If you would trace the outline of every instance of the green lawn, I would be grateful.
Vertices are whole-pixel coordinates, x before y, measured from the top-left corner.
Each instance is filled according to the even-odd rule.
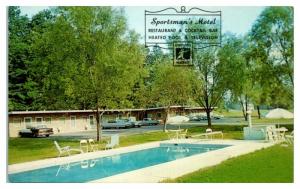
[[[254,118],[252,118],[252,122],[255,124],[263,124],[267,123],[272,124],[293,124],[294,120],[295,119],[282,119],[284,118],[278,119],[271,119],[263,118],[259,119],[256,117]]]
[[[277,119],[270,119],[262,117],[260,118],[262,119],[258,119],[258,116],[257,111],[253,111],[251,115],[253,123],[256,124],[272,123],[277,124],[293,124],[293,119],[281,119],[283,118]],[[230,110],[228,111],[215,111],[215,113],[219,115],[223,115],[228,118],[241,118],[241,122],[243,122],[247,123],[244,119],[243,114],[241,110]],[[268,113],[270,111],[266,110],[262,110],[261,113],[261,115],[264,115]]]
[[[12,164],[25,162],[43,159],[57,157],[58,153],[55,147],[53,142],[55,138],[9,138],[8,145],[8,164]],[[150,142],[164,140],[168,139],[167,133],[159,132],[155,132],[133,135],[120,137],[120,145],[121,147]],[[56,137],[55,140],[62,146],[70,146],[74,148],[79,148],[79,139],[65,139]],[[104,147],[103,140],[99,145],[100,147]]]
[[[203,169],[186,175],[178,178],[174,180],[166,180],[163,182],[196,183],[263,183],[289,183],[293,182],[293,147],[291,146],[286,147],[279,145],[277,145],[272,147],[241,156],[227,160],[219,165]]]

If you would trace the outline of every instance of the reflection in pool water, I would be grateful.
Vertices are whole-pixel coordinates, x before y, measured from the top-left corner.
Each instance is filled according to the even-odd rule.
[[[68,163],[60,165],[57,171],[56,176],[58,176],[61,171],[70,171],[71,167],[71,166],[75,166],[79,164],[82,169],[92,168],[96,165],[97,159],[92,159],[90,160],[82,160],[81,162],[75,163]]]

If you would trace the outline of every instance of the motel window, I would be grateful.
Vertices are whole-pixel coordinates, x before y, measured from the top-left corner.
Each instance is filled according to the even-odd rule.
[[[21,127],[21,122],[22,122],[20,118],[15,118],[14,117],[13,122],[16,127]]]
[[[46,124],[51,124],[51,117],[46,117],[45,120]]]
[[[41,125],[43,121],[43,117],[36,117],[35,121],[36,119],[36,125]]]
[[[26,129],[27,128],[33,127],[32,126],[32,117],[25,117],[24,119]]]
[[[74,128],[76,127],[76,116],[70,116],[71,123],[71,127]]]

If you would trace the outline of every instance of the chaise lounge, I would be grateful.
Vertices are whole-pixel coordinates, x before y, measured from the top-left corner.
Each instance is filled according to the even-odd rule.
[[[74,151],[82,153],[84,152],[80,149],[74,149],[69,146],[61,147],[60,146],[57,142],[58,141],[54,141],[55,146],[59,153],[58,157],[60,157],[65,154],[67,154],[69,156],[71,155],[71,151]]]
[[[221,135],[221,136],[223,140],[223,135],[222,131],[212,131],[212,129],[208,128],[207,130],[206,128],[206,133],[199,134],[195,135],[192,135],[191,138],[205,137],[207,140],[210,136],[211,141],[213,138],[213,136],[217,135]]]

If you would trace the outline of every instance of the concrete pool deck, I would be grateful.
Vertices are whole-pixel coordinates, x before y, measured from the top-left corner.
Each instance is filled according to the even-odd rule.
[[[272,146],[275,143],[269,143],[262,141],[229,140],[212,140],[182,139],[180,140],[175,140],[161,141],[125,147],[104,151],[93,152],[60,158],[54,158],[10,165],[8,167],[8,173],[11,174],[31,170],[74,162],[90,159],[103,157],[150,148],[157,147],[162,143],[186,143],[209,144],[220,144],[233,145],[228,147],[184,158],[136,170],[111,176],[109,177],[91,181],[91,182],[112,183],[156,183],[165,179],[173,179],[188,173],[190,173],[206,167],[216,165],[230,158],[253,152],[260,149]]]

